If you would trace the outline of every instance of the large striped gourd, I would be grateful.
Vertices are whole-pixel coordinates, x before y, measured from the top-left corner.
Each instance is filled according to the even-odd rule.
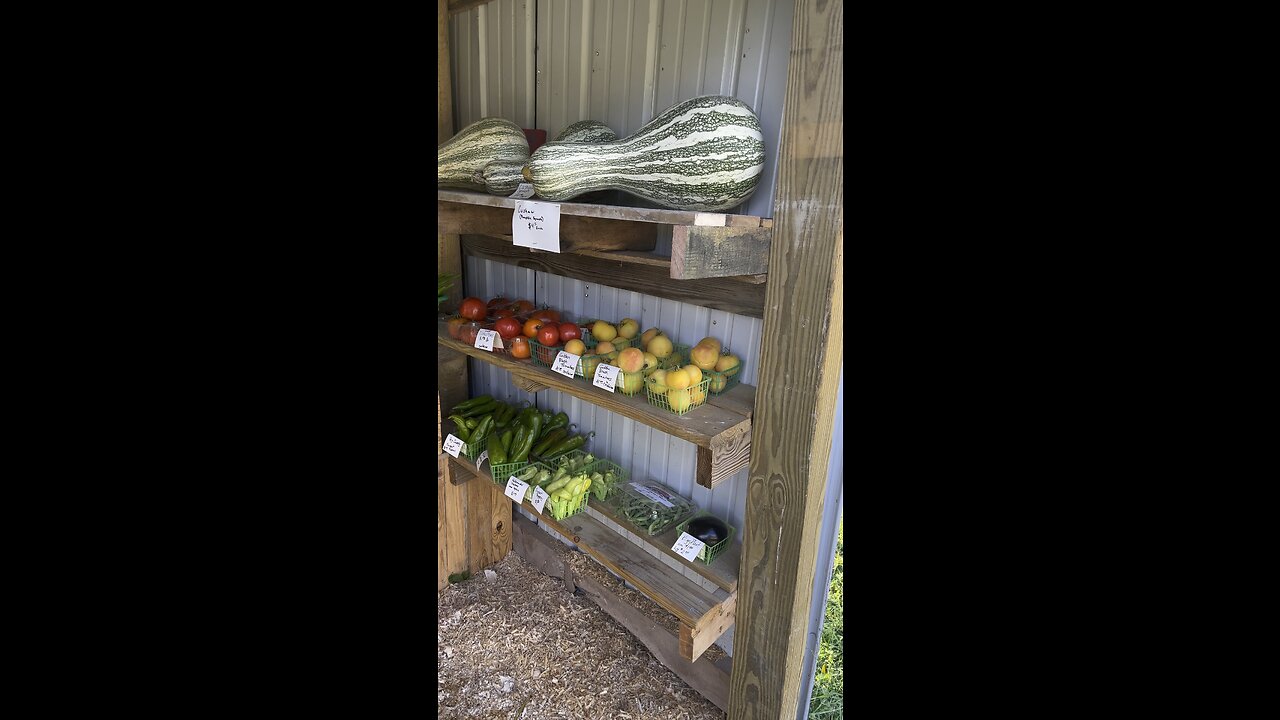
[[[611,142],[577,143],[547,143],[532,154],[522,173],[540,198],[555,201],[566,200],[590,191],[616,189],[673,209],[708,211],[726,210],[741,204],[754,192],[764,166],[764,144],[759,119],[747,105],[732,97],[707,96],[684,101],[665,111],[627,138]]]
[[[522,170],[528,157],[517,160],[495,160],[484,166],[477,181],[483,184],[486,190],[491,194],[508,197],[516,191],[520,183],[524,181]],[[567,127],[555,138],[554,142],[605,142],[618,140],[617,134],[605,124],[594,120],[585,120],[574,123]]]
[[[592,120],[584,120],[572,124],[564,129],[552,142],[610,142],[618,139],[617,134],[608,126],[603,123]]]
[[[528,142],[521,128],[513,122],[500,118],[485,118],[467,126],[438,148],[438,187],[458,187],[483,191],[487,188],[480,177],[484,167],[494,161],[526,161],[530,154]]]

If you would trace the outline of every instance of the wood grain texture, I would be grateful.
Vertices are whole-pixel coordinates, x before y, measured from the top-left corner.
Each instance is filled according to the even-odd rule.
[[[721,406],[708,403],[681,416],[649,404],[643,395],[628,396],[594,387],[581,378],[569,379],[535,363],[531,359],[519,360],[508,355],[491,353],[462,343],[449,337],[445,323],[439,323],[437,340],[442,347],[460,352],[508,371],[514,376],[538,383],[581,399],[703,447],[710,447],[713,437],[726,432],[741,431],[743,426],[749,427],[749,419]],[[751,386],[740,385],[721,396],[727,398],[737,393],[748,394]]]
[[[477,575],[486,568],[501,561],[510,549],[511,502],[489,482],[472,482],[461,487],[468,495],[468,531],[470,535],[470,550],[469,565],[473,575]]]
[[[616,257],[603,257],[604,253],[582,254],[531,253],[527,248],[513,246],[511,241],[477,235],[463,235],[462,241],[463,252],[468,255],[576,279],[757,318],[764,317],[766,285],[725,278],[680,281],[670,278],[670,260],[655,262],[638,262],[634,256],[620,254]]]
[[[674,279],[682,280],[763,274],[768,271],[768,257],[773,229],[730,227],[707,227],[673,226],[670,275]]]
[[[556,202],[560,207],[561,216],[571,215],[674,225],[692,225],[709,222],[709,214],[692,211],[568,202]],[[510,208],[515,208],[519,200],[507,197],[496,196],[469,190],[438,188],[438,200],[442,201]],[[720,215],[719,224],[742,227],[761,227],[761,218],[748,215]],[[530,199],[540,201],[536,197]]]
[[[560,225],[561,252],[602,251],[652,251],[657,243],[657,225],[591,217],[561,216]],[[437,229],[439,233],[470,234],[511,237],[514,211],[510,209],[446,202],[438,202]]]
[[[720,483],[729,479],[740,470],[749,465],[751,450],[750,420],[742,425],[713,438],[709,448],[699,448],[697,481],[705,487],[713,488]],[[708,472],[704,474],[702,470],[705,461]]]
[[[682,657],[695,661],[720,637],[734,624],[737,597],[735,593],[725,602],[718,606],[713,614],[707,616],[696,626],[680,625],[680,653]]]
[[[448,0],[448,14],[453,15],[488,4],[494,0]],[[445,0],[438,0],[442,5]]]
[[[442,591],[447,585],[449,572],[447,567],[445,549],[448,543],[446,535],[446,528],[444,508],[446,507],[445,486],[447,482],[445,475],[445,461],[441,459],[438,462],[438,496],[437,500],[438,520],[437,554],[438,558],[438,592]]]
[[[796,0],[778,165],[778,178],[768,282],[747,497],[729,714],[736,720],[795,718],[800,700],[810,606],[817,567],[817,555],[843,337],[843,4],[826,0]]]

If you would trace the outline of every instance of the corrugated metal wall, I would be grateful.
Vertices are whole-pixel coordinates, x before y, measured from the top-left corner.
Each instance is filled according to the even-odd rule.
[[[766,145],[766,165],[757,192],[736,212],[772,218],[776,181],[776,162],[789,57],[793,4],[792,0],[498,0],[450,18],[456,129],[486,117],[504,117],[526,128],[541,128],[552,138],[571,123],[587,119],[602,121],[625,138],[674,103],[702,95],[731,95],[750,105],[760,118]],[[486,298],[501,295],[553,306],[569,317],[636,318],[643,329],[656,326],[688,345],[711,334],[744,358],[744,383],[756,384],[763,321],[622,290],[599,283],[588,283],[494,262],[466,258],[466,293]],[[507,372],[471,361],[472,391],[564,411],[581,427],[598,433],[588,448],[627,467],[634,477],[657,479],[741,528],[745,512],[747,469],[709,491],[694,482],[695,446],[552,389],[533,395],[514,387]],[[838,410],[819,556],[806,662],[806,683],[811,683],[817,638],[843,493],[843,412]],[[656,252],[670,254],[670,230],[663,227]],[[732,653],[732,628],[717,644]]]
[[[606,123],[623,138],[634,132],[660,112],[681,101],[704,95],[728,95],[746,102],[760,118],[766,145],[766,164],[757,191],[737,212],[772,218],[776,176],[775,159],[780,135],[782,104],[785,91],[793,5],[787,0],[497,0],[451,17],[450,37],[456,108],[455,127],[459,129],[484,117],[504,117],[526,128],[545,129],[549,139],[574,122],[590,119]]]

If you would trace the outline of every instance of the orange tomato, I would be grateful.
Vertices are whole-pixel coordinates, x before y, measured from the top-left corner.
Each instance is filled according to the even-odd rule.
[[[468,322],[467,318],[459,317],[449,319],[447,327],[449,335],[454,339],[458,339],[460,335],[460,330],[462,325]]]
[[[521,299],[517,301],[513,306],[517,314],[533,311],[535,308],[534,304],[530,301]]]
[[[560,315],[558,311],[548,308],[539,311],[534,314],[533,317],[543,320],[544,323],[560,323]]]
[[[541,319],[534,317],[526,321],[523,327],[523,335],[531,339],[535,337],[544,323]]]
[[[526,359],[531,357],[531,346],[527,337],[517,337],[511,340],[510,354],[515,358]]]

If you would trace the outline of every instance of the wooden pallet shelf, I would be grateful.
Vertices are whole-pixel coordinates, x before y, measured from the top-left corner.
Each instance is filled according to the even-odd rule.
[[[588,203],[557,202],[561,217],[561,253],[619,250],[652,250],[656,245],[656,225],[669,225],[672,229],[671,255],[666,264],[668,278],[682,281],[745,276],[759,277],[767,272],[773,231],[773,220],[755,216]],[[512,214],[520,200],[464,190],[438,189],[438,232],[449,234],[482,234],[510,238]]]
[[[620,576],[677,618],[681,624],[681,656],[693,662],[733,624],[737,593],[720,590],[710,593],[672,569],[641,551],[621,536],[585,513],[556,521],[548,515],[540,514],[529,501],[522,501],[518,505],[539,518],[541,523],[569,539],[583,551]],[[469,473],[499,496],[504,497],[503,488],[495,484],[488,473],[477,469],[467,458],[448,459],[456,471]]]
[[[507,370],[520,381],[558,390],[697,445],[697,483],[711,489],[750,463],[751,413],[754,406],[755,387],[741,384],[719,396],[710,395],[704,405],[680,416],[649,404],[643,394],[631,397],[597,388],[580,378],[570,379],[534,363],[531,359],[520,360],[504,354],[496,354],[470,346],[449,337],[445,323],[438,323],[438,343],[440,347],[455,351]]]

